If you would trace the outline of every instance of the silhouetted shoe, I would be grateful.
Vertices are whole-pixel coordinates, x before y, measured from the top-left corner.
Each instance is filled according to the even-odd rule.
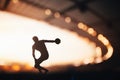
[[[39,67],[38,69],[40,70],[38,71],[42,73],[45,74],[49,71],[48,70],[40,66]]]
[[[38,72],[42,72],[42,74],[47,74],[48,72],[48,70],[46,69],[42,69]]]

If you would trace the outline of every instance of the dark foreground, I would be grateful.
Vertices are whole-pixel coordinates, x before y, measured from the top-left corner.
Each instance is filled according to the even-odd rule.
[[[92,72],[80,72],[72,71],[69,71],[65,72],[51,73],[49,73],[45,75],[37,73],[26,72],[16,73],[7,73],[1,72],[0,75],[0,80],[120,80],[120,72],[114,71],[103,71],[99,72],[101,71],[97,72],[93,71],[94,72],[90,71]]]

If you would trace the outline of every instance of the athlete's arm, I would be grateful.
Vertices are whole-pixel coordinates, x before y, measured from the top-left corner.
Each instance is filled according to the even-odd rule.
[[[62,41],[58,38],[54,39],[56,40],[42,40],[45,42],[56,42],[54,43],[58,44]]]
[[[51,42],[51,43],[56,41],[54,40],[42,40],[45,42]]]

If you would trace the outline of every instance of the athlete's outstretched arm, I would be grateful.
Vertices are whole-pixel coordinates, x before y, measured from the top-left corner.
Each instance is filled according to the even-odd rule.
[[[42,40],[45,42],[56,42],[54,43],[58,44],[62,41],[58,38],[54,39],[56,40]]]
[[[42,40],[45,42],[55,42],[55,40]]]

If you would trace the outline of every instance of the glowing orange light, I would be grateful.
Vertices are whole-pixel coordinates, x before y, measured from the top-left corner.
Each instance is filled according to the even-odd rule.
[[[54,15],[55,18],[59,18],[60,17],[60,13],[56,12]]]
[[[77,67],[83,64],[82,62],[78,63],[74,63],[73,65],[76,67]]]
[[[104,57],[102,58],[105,60],[109,59],[112,55],[113,53],[113,48],[110,44],[109,46],[107,46],[108,51]]]
[[[20,70],[20,66],[17,64],[13,64],[11,67],[12,70],[15,71],[19,71]]]
[[[55,34],[53,33],[53,35],[56,35],[57,34],[57,32],[59,32],[60,34],[59,35],[62,35],[62,36],[60,36],[61,37],[61,39],[64,39],[63,42],[61,43],[62,44],[61,47],[59,47],[59,50],[56,48],[56,51],[59,52],[59,50],[61,50],[61,52],[56,54],[56,52],[54,52],[54,49],[50,47],[49,45],[47,46],[49,48],[49,50],[51,50],[51,51],[49,51],[50,52],[50,58],[49,58],[49,61],[45,63],[41,64],[45,66],[51,66],[51,65],[54,65],[49,62],[53,62],[54,64],[61,64],[62,65],[62,64],[72,64],[76,66],[80,66],[80,65],[87,65],[87,64],[91,64],[91,63],[99,63],[102,62],[103,60],[106,60],[112,56],[113,50],[112,46],[110,44],[107,38],[102,35],[102,34],[99,34],[97,37],[98,40],[101,41],[105,46],[107,48],[108,52],[104,56],[102,56],[102,51],[100,47],[96,47],[96,44],[94,42],[92,42],[88,38],[84,38],[82,37],[86,44],[87,43],[88,45],[87,46],[89,46],[89,45],[91,46],[90,49],[93,49],[93,51],[92,52],[90,52],[91,50],[87,52],[86,53],[88,53],[88,54],[84,54],[84,55],[80,53],[85,53],[85,52],[79,52],[80,50],[79,49],[83,50],[83,51],[87,51],[86,49],[88,49],[86,47],[83,48],[84,45],[83,44],[84,44],[84,42],[80,42],[80,41],[78,41],[81,37],[79,36],[79,39],[77,40],[76,37],[78,37],[78,35],[74,34],[70,32],[71,35],[72,35],[73,38],[71,38],[71,36],[69,37],[70,39],[69,39],[70,42],[73,42],[74,45],[75,46],[75,48],[74,47],[71,48],[72,47],[65,43],[68,43],[67,39],[69,38],[65,39],[66,36],[63,36],[63,33],[61,34],[61,31],[57,31],[57,29],[54,30],[51,30],[51,32],[56,31]],[[1,34],[1,39],[0,39],[1,41],[0,41],[1,43],[0,43],[1,45],[4,45],[4,43],[3,43],[6,40],[10,39],[10,36],[9,35],[14,35],[11,40],[5,42],[7,43],[7,46],[1,46],[1,50],[3,50],[1,53],[5,53],[6,52],[7,56],[10,53],[10,50],[11,50],[11,53],[13,53],[12,49],[10,49],[11,46],[15,47],[15,48],[12,48],[15,49],[16,48],[16,51],[14,50],[15,52],[14,52],[15,54],[13,54],[17,56],[17,58],[15,58],[13,57],[13,60],[17,60],[17,58],[20,58],[20,61],[23,61],[23,58],[24,58],[24,61],[26,61],[33,66],[32,60],[31,57],[28,56],[32,56],[29,53],[31,53],[31,51],[28,49],[29,48],[29,45],[31,47],[32,44],[31,43],[32,43],[30,40],[31,40],[31,38],[33,36],[34,33],[36,35],[37,30],[38,32],[41,32],[41,33],[39,33],[37,34],[38,36],[39,34],[44,34],[45,35],[45,33],[48,33],[47,35],[48,35],[48,38],[51,38],[49,35],[49,32],[48,31],[50,31],[49,28],[51,29],[52,27],[49,27],[48,28],[46,26],[51,26],[47,24],[47,25],[45,25],[43,23],[41,25],[39,25],[40,22],[37,23],[37,22],[34,22],[34,20],[31,20],[31,22],[26,22],[26,23],[24,23],[25,25],[22,25],[22,26],[21,25],[20,26],[17,24],[13,22],[10,22],[10,21],[13,21],[11,20],[13,17],[10,17],[11,18],[5,19],[5,22],[4,22],[5,24],[3,24],[7,26],[6,28],[1,26],[1,33],[4,33],[4,34]],[[93,28],[90,28],[86,24],[80,22],[80,23],[78,23],[78,28],[90,34],[90,35],[92,35],[92,36],[96,36],[97,32]],[[26,70],[31,70],[32,68],[29,65],[26,64],[26,65],[24,66],[24,69],[23,66],[22,67],[17,64],[15,64],[11,66],[11,69],[15,71],[25,70],[26,69]],[[50,9],[45,10],[45,13],[46,15],[50,15],[52,13]],[[70,23],[71,22],[71,18],[70,17],[67,17],[65,18],[66,23]],[[61,15],[57,12],[54,14],[54,17],[59,18]],[[10,25],[6,25],[6,20],[8,20],[9,24],[11,23],[14,23],[14,26],[12,25],[12,27]],[[24,44],[27,43],[26,46],[21,45],[21,43],[19,44],[18,42],[20,42],[21,41],[22,43],[24,43]],[[91,56],[88,56],[89,55],[89,53],[93,53],[94,55]],[[24,54],[27,54],[27,55],[29,58],[26,57],[24,58]],[[31,25],[28,27],[26,25],[31,24],[31,23],[35,25]],[[21,49],[22,50],[22,52],[23,53],[21,57],[21,51],[18,50]],[[10,69],[8,67],[5,67],[6,70]],[[25,17],[24,22],[28,20]],[[22,31],[25,30],[25,29],[29,31],[26,33],[26,31]],[[78,43],[79,42],[80,46],[78,45],[78,46],[76,46]],[[15,46],[19,45],[19,47],[17,47],[17,49]],[[18,20],[17,18],[16,19],[14,19],[15,21]],[[45,26],[45,27],[42,27],[40,28],[40,26]],[[48,31],[46,31],[46,32],[42,30],[48,30]],[[64,48],[64,46],[66,46],[67,45],[67,47]],[[63,58],[64,56],[67,56],[67,57]],[[26,51],[26,49],[29,50],[29,51]],[[73,37],[73,35],[75,36],[75,38]],[[9,52],[6,51],[5,50],[8,50]],[[65,53],[61,55],[61,53]],[[0,64],[4,64],[4,63],[0,63]],[[1,21],[3,21],[4,18]],[[23,21],[22,18],[21,21]],[[36,28],[33,27],[36,26]],[[23,33],[26,33],[26,34],[23,34]],[[18,44],[16,45],[16,43],[18,43]],[[39,57],[40,55],[37,55]],[[8,19],[10,19],[9,21]],[[30,29],[28,30],[28,28]],[[66,30],[65,32],[67,32]],[[67,35],[67,37],[69,36]],[[24,39],[24,41],[22,41]],[[17,42],[15,42],[16,40]],[[76,44],[75,42],[77,42]],[[66,50],[67,48],[68,50]],[[76,50],[78,50],[78,52]],[[16,53],[18,54],[16,55]],[[72,53],[74,53],[73,55]],[[96,53],[95,55],[94,53]],[[56,58],[54,56],[56,56]],[[71,58],[71,56],[73,57]],[[85,57],[84,59],[83,57]],[[17,28],[16,25],[17,25]],[[56,36],[53,36],[56,37]],[[15,44],[12,44],[15,43]],[[10,46],[10,47],[7,47]],[[23,49],[20,48],[23,48]],[[78,48],[78,49],[75,49]],[[72,53],[69,53],[72,52]],[[43,31],[43,33],[42,32]],[[41,35],[40,36],[41,37]],[[52,38],[53,39],[53,37]],[[82,47],[81,46],[82,45]],[[69,47],[69,49],[68,48]]]
[[[90,57],[92,58],[89,58],[89,63],[91,63],[91,65],[94,61],[94,57]]]
[[[100,47],[96,47],[96,57],[102,57],[102,51]]]
[[[109,43],[109,41],[104,37],[103,43],[104,45],[108,45]]]
[[[79,24],[78,22],[78,28],[83,30],[86,31],[88,27],[84,24],[80,22]]]
[[[92,36],[96,36],[96,31],[92,28],[88,28],[88,33],[92,35]]]
[[[101,34],[98,35],[98,40],[100,40],[104,45],[108,45],[109,43],[109,41]]]
[[[45,12],[46,15],[50,15],[52,13],[50,9],[46,9]]]
[[[24,67],[25,70],[32,70],[32,66],[31,68],[27,63]]]
[[[2,68],[6,71],[8,71],[10,69],[9,66],[5,66]]]
[[[83,62],[85,62],[83,63],[87,65],[88,64],[91,62],[90,58],[87,58],[86,60],[85,58]]]
[[[65,20],[65,22],[70,23],[71,22],[71,18],[70,17],[66,17]]]
[[[101,63],[103,61],[102,58],[103,57],[99,57],[95,59],[95,63]]]
[[[98,40],[99,40],[106,46],[108,51],[104,57],[102,58],[105,60],[106,60],[112,56],[113,52],[113,48],[110,44],[107,38],[106,38],[101,34],[98,35]]]
[[[12,0],[14,4],[15,3],[18,3],[20,1],[18,0]]]

